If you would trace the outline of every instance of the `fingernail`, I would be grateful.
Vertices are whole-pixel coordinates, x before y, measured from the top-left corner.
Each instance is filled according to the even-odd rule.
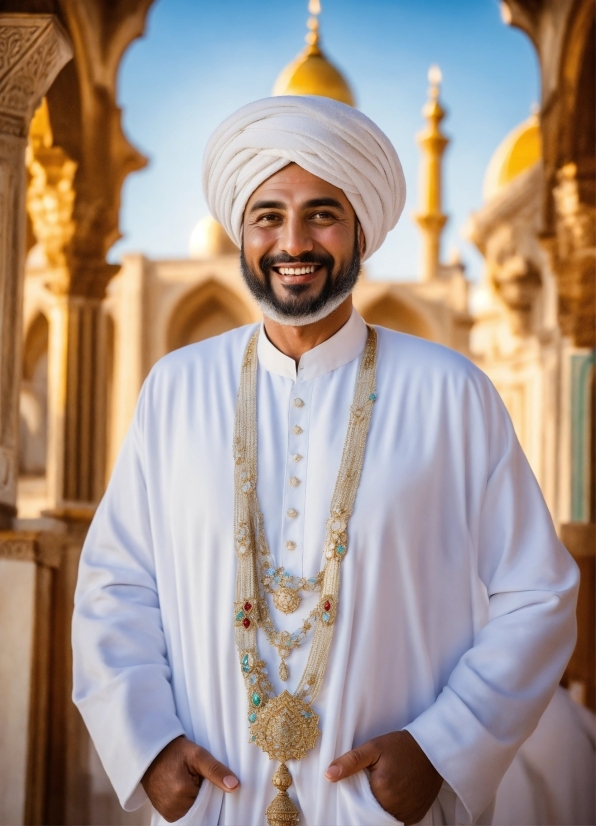
[[[236,777],[229,775],[231,776],[226,776],[223,780],[223,784],[227,789],[231,790],[235,789],[238,785],[238,781]]]
[[[326,778],[333,780],[338,778],[340,774],[340,768],[335,765],[331,765],[325,773]]]

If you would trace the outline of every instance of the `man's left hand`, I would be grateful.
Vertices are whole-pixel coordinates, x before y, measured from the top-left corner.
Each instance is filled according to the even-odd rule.
[[[400,731],[377,737],[346,753],[332,762],[324,775],[332,782],[337,782],[364,769],[370,770],[370,785],[373,794],[383,809],[407,826],[418,823],[428,811],[437,796],[443,782],[441,777],[409,731]]]

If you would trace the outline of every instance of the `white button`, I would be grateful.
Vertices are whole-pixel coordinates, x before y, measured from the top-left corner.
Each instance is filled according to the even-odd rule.
[[[291,518],[293,518],[297,517],[298,513],[294,508],[291,508],[287,510],[287,516]]]
[[[305,405],[303,400],[299,398],[295,398],[293,403],[295,407],[300,408]]]
[[[286,543],[286,548],[289,550],[293,550],[296,548],[296,544],[294,541],[288,540]]]
[[[292,427],[292,431],[297,435],[300,435],[303,431],[303,430],[299,425],[295,425]]]
[[[295,454],[293,457],[294,462],[298,462],[302,460],[303,457],[299,454]]]
[[[294,476],[291,476],[289,480],[290,484],[294,487],[298,487],[300,483],[301,480]]]

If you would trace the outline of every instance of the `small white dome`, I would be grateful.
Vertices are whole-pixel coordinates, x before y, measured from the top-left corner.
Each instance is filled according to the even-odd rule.
[[[193,258],[207,258],[238,253],[238,249],[234,243],[229,237],[222,226],[210,215],[207,215],[200,220],[195,227],[191,235],[189,243],[189,255]]]

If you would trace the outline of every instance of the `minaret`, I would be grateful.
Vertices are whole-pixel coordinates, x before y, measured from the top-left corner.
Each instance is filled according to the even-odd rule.
[[[429,99],[421,112],[427,121],[427,126],[417,137],[417,141],[422,150],[423,155],[421,164],[420,189],[420,212],[414,216],[423,234],[422,277],[425,282],[437,278],[440,259],[440,243],[442,231],[448,217],[442,213],[442,157],[449,140],[440,132],[440,124],[446,114],[439,101],[439,91],[442,75],[438,66],[432,65],[428,71],[429,89]]]

